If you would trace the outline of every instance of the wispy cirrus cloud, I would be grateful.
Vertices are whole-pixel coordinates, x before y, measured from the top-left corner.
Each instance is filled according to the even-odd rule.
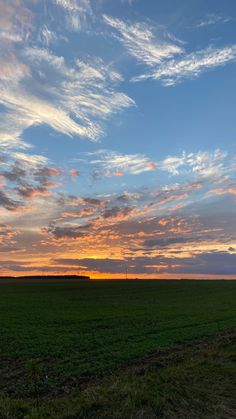
[[[174,85],[186,78],[192,79],[198,77],[203,73],[208,70],[226,65],[228,63],[236,61],[236,44],[230,46],[218,48],[209,46],[201,50],[190,52],[186,52],[182,45],[176,39],[172,37],[172,44],[159,39],[154,35],[154,31],[145,23],[138,23],[134,24],[107,16],[104,16],[104,21],[119,33],[118,38],[132,56],[136,58],[139,63],[145,64],[147,70],[141,75],[132,78],[132,81],[139,81],[148,79],[159,80],[166,86]]]
[[[1,63],[0,76],[1,131],[2,146],[14,148],[19,147],[26,148],[27,144],[21,139],[25,130],[36,125],[46,125],[59,132],[71,136],[85,137],[94,140],[103,135],[105,119],[123,109],[133,105],[134,101],[124,93],[118,91],[118,87],[122,80],[122,76],[110,65],[99,59],[89,57],[85,60],[81,60],[77,57],[73,57],[73,62],[68,63],[63,56],[57,55],[47,48],[39,48],[40,43],[47,47],[57,39],[57,35],[44,20],[43,25],[37,20],[31,2],[26,4],[21,1],[11,0],[7,2],[1,0],[0,4],[2,13],[0,36],[1,43],[0,50]],[[75,15],[80,20],[90,9],[90,0],[54,0],[52,7],[60,8],[72,18],[75,27]]]
[[[188,153],[184,152],[179,156],[168,156],[162,161],[158,163],[158,167],[162,170],[166,171],[174,175],[178,175],[182,173],[192,174],[198,177],[203,178],[217,178],[231,172],[235,170],[235,159],[233,158],[230,159],[227,152],[218,149],[212,152],[206,151],[200,151],[196,153]]]
[[[90,9],[90,0],[54,0],[54,3],[62,7],[67,10],[72,11],[80,11],[87,10],[89,7]]]
[[[174,60],[170,60],[161,65],[154,71],[137,77],[132,80],[139,81],[147,79],[161,80],[165,86],[169,86],[174,85],[186,78],[190,78],[191,79],[196,78],[206,71],[215,68],[224,66],[228,63],[236,61],[236,45],[223,48],[217,48],[211,47],[184,55],[183,59]]]
[[[151,67],[153,67],[162,62],[164,59],[169,58],[176,54],[179,54],[183,52],[182,47],[173,43],[169,43],[163,40],[158,40],[156,39],[152,30],[148,24],[144,23],[139,23],[133,24],[105,15],[103,16],[105,23],[106,23],[113,28],[118,31],[119,35],[119,39],[129,52],[133,56],[140,62],[145,64]]]
[[[233,20],[231,17],[227,16],[218,15],[213,13],[208,13],[205,17],[196,24],[196,27],[201,28],[217,24],[225,24]]]
[[[95,152],[85,153],[88,163],[93,166],[102,173],[108,176],[116,175],[117,176],[127,175],[129,174],[136,175],[153,170],[157,170],[156,164],[149,159],[146,155],[142,154],[126,154],[111,150],[99,150]]]
[[[0,28],[1,48],[5,47],[7,43],[8,47],[12,42],[17,43],[27,38],[31,29],[32,19],[32,14],[25,4],[24,0],[11,0],[7,1],[3,0],[0,0],[0,7],[1,11],[0,18]]]
[[[89,17],[91,18],[93,14],[91,2],[90,0],[53,0],[54,4],[55,4],[63,8],[66,15],[66,19],[67,25],[70,30],[78,31],[79,30],[85,26]]]
[[[22,53],[27,73],[16,79],[16,73],[13,90],[8,83],[0,82],[0,101],[7,111],[1,116],[6,120],[2,127],[4,140],[11,145],[11,141],[20,143],[20,135],[27,128],[34,125],[46,124],[55,130],[70,136],[80,136],[95,140],[104,134],[103,128],[101,123],[111,115],[125,108],[132,106],[134,102],[126,95],[115,90],[116,86],[121,80],[120,74],[100,60],[95,60],[91,63],[86,63],[77,59],[73,68],[67,66],[63,58],[50,53],[47,49],[29,48]],[[36,93],[40,90],[40,94]]]
[[[38,35],[38,39],[41,44],[45,47],[49,47],[49,45],[57,42],[59,37],[58,37],[54,31],[50,30],[46,24],[44,24],[40,29]]]
[[[97,175],[111,176],[120,174],[120,176],[129,174],[136,175],[146,172],[153,171],[158,171],[167,172],[174,176],[187,174],[196,178],[203,178],[214,179],[234,172],[236,167],[235,156],[229,156],[227,152],[219,149],[211,151],[200,151],[193,153],[184,151],[179,155],[170,155],[161,160],[157,159],[153,161],[145,154],[127,154],[112,150],[99,150],[92,152],[83,153],[84,157],[77,160],[91,167],[96,170]]]

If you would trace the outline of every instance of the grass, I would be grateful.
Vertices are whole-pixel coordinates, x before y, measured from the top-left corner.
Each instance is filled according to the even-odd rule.
[[[95,382],[91,381],[78,392],[73,394],[48,400],[21,400],[14,400],[5,397],[0,399],[0,419],[87,419],[91,418],[142,419],[152,419],[156,418],[171,419],[234,419],[236,415],[236,365],[235,361],[236,347],[236,332],[221,333],[213,338],[203,340],[194,344],[175,347],[175,350],[163,351],[155,355],[140,360],[131,366],[117,371]]]
[[[233,362],[234,339],[219,339],[196,350],[196,345],[189,351],[189,344],[204,337],[224,333],[236,326],[236,282],[158,281],[75,281],[45,281],[0,281],[0,395],[0,418],[39,418],[93,418],[179,417],[183,418],[206,417],[233,417],[232,383],[235,366]],[[148,360],[144,368],[129,369],[128,365],[141,357]],[[148,355],[164,350],[164,364],[160,366],[160,355],[154,363]],[[167,347],[171,354],[179,353],[178,358],[167,355]],[[193,416],[196,410],[199,416]],[[184,416],[184,408],[188,415]],[[216,404],[216,394],[219,400]]]

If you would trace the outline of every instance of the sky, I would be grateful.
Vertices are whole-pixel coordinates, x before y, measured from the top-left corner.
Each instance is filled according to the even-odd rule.
[[[236,0],[0,0],[0,275],[86,274],[94,278],[122,278],[127,272],[129,278],[236,278],[236,29]]]

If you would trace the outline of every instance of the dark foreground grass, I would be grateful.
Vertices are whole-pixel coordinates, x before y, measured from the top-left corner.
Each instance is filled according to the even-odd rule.
[[[162,348],[169,348],[187,343],[204,336],[209,336],[219,331],[230,329],[236,325],[236,282],[158,281],[83,281],[40,281],[0,281],[0,392],[4,397],[17,398],[52,398],[72,391],[91,381],[91,377],[101,377],[134,359],[156,351]]]
[[[11,419],[41,419],[45,418],[58,419],[82,419],[91,418],[150,419],[155,418],[178,419],[236,419],[236,332],[231,331],[217,334],[214,338],[203,339],[197,343],[176,347],[142,359],[128,367],[121,369],[94,383],[90,382],[74,394],[50,400],[14,400],[7,398],[0,398],[0,419]]]

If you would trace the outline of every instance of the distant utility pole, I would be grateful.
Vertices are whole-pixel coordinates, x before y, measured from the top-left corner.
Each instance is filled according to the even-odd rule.
[[[129,279],[128,278],[128,263],[126,258],[126,254],[125,251],[121,253],[123,253],[124,262],[125,276],[125,280]]]
[[[127,281],[128,277],[128,274],[127,261],[125,264],[125,278]]]

